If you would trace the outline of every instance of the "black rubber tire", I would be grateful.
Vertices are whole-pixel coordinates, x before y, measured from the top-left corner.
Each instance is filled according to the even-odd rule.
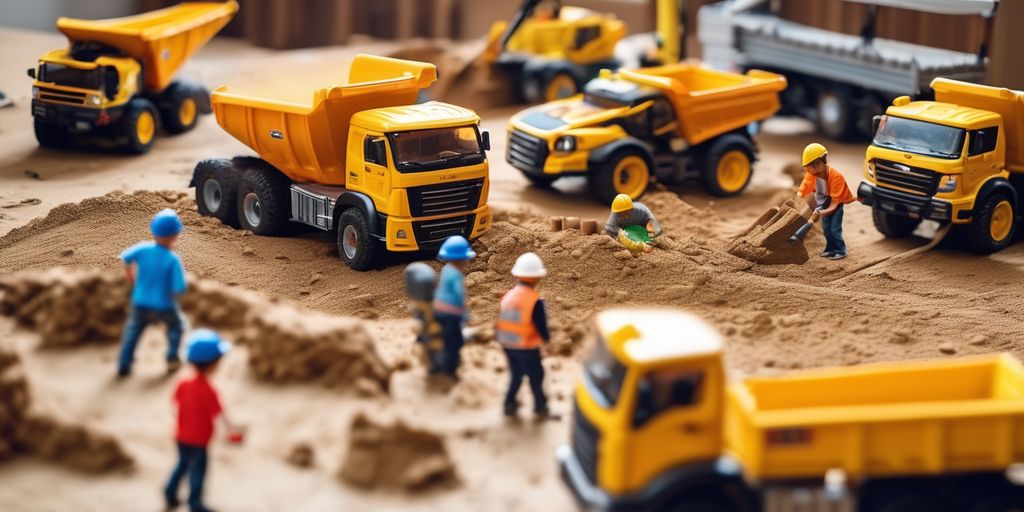
[[[346,265],[354,270],[361,271],[369,270],[376,266],[380,243],[370,232],[368,222],[362,211],[357,208],[347,208],[339,217],[337,229],[337,244],[339,255]],[[343,244],[347,226],[351,227],[357,241],[353,246],[354,252],[350,257],[346,252]]]
[[[649,177],[654,175],[649,161],[642,152],[636,149],[625,149],[615,152],[607,161],[591,165],[587,178],[587,186],[591,196],[601,203],[609,205],[619,193],[616,189],[614,183],[614,172],[617,165],[621,160],[629,156],[637,156],[644,160],[648,168]],[[649,188],[650,178],[648,183],[640,193],[635,196],[633,200],[643,196]]]
[[[195,198],[198,212],[204,216],[215,217],[225,224],[234,227],[238,227],[238,220],[236,204],[239,181],[239,174],[228,159],[207,159],[199,162],[194,169],[193,180],[195,187]]]
[[[1017,226],[1015,221],[1007,236],[1002,240],[994,240],[991,235],[990,224],[996,205],[1003,201],[1008,201],[1013,209],[1013,219],[1017,218],[1017,206],[1007,192],[997,191],[989,194],[975,204],[973,220],[967,226],[966,232],[968,248],[974,253],[984,255],[1000,251],[1012,243]]]
[[[854,105],[851,92],[845,87],[834,85],[818,92],[816,104],[816,121],[819,131],[832,139],[841,140],[848,138],[852,134],[854,123],[853,118],[857,110]],[[826,103],[830,103],[835,100],[835,116],[823,115]]]
[[[122,136],[127,140],[122,146],[123,150],[131,154],[144,154],[150,150],[157,138],[161,123],[161,118],[156,107],[152,102],[145,98],[138,97],[131,100],[126,107],[120,123]],[[148,142],[144,142],[138,138],[137,125],[138,119],[144,112],[148,112],[153,116],[154,128],[154,135]]]
[[[880,512],[920,512],[924,511],[933,512],[950,512],[952,508],[938,496],[927,493],[910,493],[903,495],[892,495],[887,499],[881,500],[873,506],[865,509]]]
[[[670,512],[733,512],[737,511],[737,507],[726,498],[714,495],[702,495],[698,496],[688,497],[674,501],[671,505]]]
[[[885,113],[886,108],[889,103],[885,101],[876,93],[868,92],[862,100],[853,123],[856,129],[856,133],[864,138],[871,139],[874,137],[873,124],[873,118],[877,115],[881,115]]]
[[[548,102],[573,96],[579,93],[581,88],[580,85],[574,77],[567,71],[554,71],[556,72],[549,73],[544,78],[541,89],[541,102]],[[566,96],[559,96],[551,97],[548,93],[548,89],[555,80],[563,80],[568,79],[573,84],[574,88],[572,92]]]
[[[48,148],[60,148],[68,146],[71,135],[64,127],[51,123],[47,123],[42,119],[38,118],[34,118],[34,129],[36,140],[41,147]]]
[[[701,181],[704,188],[709,194],[718,197],[733,197],[743,192],[749,185],[752,176],[757,150],[750,138],[738,133],[730,133],[721,136],[709,142],[704,152],[703,163],[701,174]],[[750,172],[744,184],[738,190],[728,191],[722,188],[717,178],[717,169],[719,161],[723,156],[732,151],[742,151],[748,159]]]
[[[904,238],[912,234],[921,222],[921,220],[893,214],[876,207],[872,209],[872,218],[876,230],[887,238],[894,238],[892,239]]]
[[[289,180],[270,165],[266,164],[241,169],[236,198],[236,214],[240,227],[261,236],[275,236],[283,233],[288,225],[290,216]],[[250,219],[246,214],[246,197],[252,193],[256,202],[254,206],[258,219]]]
[[[532,173],[522,172],[523,176],[530,182],[532,186],[539,188],[550,188],[555,181],[559,179],[560,176],[549,176],[545,175],[543,176]]]
[[[201,109],[200,105],[203,100],[200,96],[200,88],[186,82],[174,81],[161,93],[160,104],[160,113],[164,129],[171,134],[179,134],[189,131],[195,127],[199,118]],[[190,122],[183,122],[179,115],[179,111],[186,100],[194,101],[194,114]]]

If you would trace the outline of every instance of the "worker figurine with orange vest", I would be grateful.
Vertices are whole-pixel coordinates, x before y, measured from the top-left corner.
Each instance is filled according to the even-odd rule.
[[[843,221],[844,205],[856,201],[849,188],[843,175],[836,169],[827,163],[827,149],[819,143],[811,143],[804,148],[802,156],[802,165],[806,174],[798,190],[799,197],[806,198],[808,203],[814,210],[811,216],[811,224],[821,219],[821,225],[826,241],[826,246],[820,257],[836,260],[847,257],[847,247],[843,237],[842,223]]]
[[[611,213],[605,227],[605,233],[615,239],[627,249],[634,258],[638,257],[641,252],[646,253],[652,252],[653,248],[651,244],[653,238],[661,235],[662,228],[648,207],[639,202],[634,202],[627,194],[618,194],[612,202]]]
[[[541,361],[540,346],[550,340],[544,303],[537,290],[540,280],[548,274],[542,261],[535,253],[530,252],[520,255],[511,271],[518,283],[502,297],[496,329],[496,339],[507,355],[510,374],[510,381],[504,404],[504,415],[514,417],[518,409],[517,394],[524,377],[529,378],[534,400],[534,412],[537,419],[549,416],[546,396],[543,389],[544,371]]]
[[[468,311],[465,304],[465,271],[468,265],[476,256],[468,241],[462,236],[451,236],[444,241],[439,250],[438,259],[446,263],[441,271],[438,285],[434,293],[433,307],[435,320],[440,324],[443,348],[440,360],[440,371],[456,379],[460,360],[460,352],[464,343],[462,328],[468,317]]]

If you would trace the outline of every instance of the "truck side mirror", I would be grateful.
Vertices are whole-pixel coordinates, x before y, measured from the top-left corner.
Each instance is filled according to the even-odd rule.
[[[117,69],[112,66],[104,66],[104,92],[109,101],[113,99],[117,96],[119,89],[119,77]]]
[[[36,69],[34,68],[31,68],[27,69],[27,74],[30,78],[35,79],[36,79]]]
[[[373,161],[381,165],[387,165],[386,148],[385,140],[382,138],[371,140],[371,146],[373,154]]]
[[[483,151],[489,151],[491,148],[490,136],[489,131],[485,130],[481,134],[481,144]]]
[[[872,134],[873,136],[877,132],[882,120],[882,115],[875,115],[872,119]]]

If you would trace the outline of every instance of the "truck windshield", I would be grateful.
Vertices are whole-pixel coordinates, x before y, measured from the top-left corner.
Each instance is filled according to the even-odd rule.
[[[54,63],[42,63],[39,68],[39,81],[44,82],[71,87],[93,90],[98,90],[101,86],[100,68],[89,70],[76,68]]]
[[[605,340],[599,338],[595,346],[589,355],[585,363],[584,378],[590,389],[596,392],[598,401],[607,408],[614,406],[619,397],[627,369],[610,351]]]
[[[906,152],[947,159],[956,159],[961,156],[965,130],[958,128],[927,122],[886,115],[881,120],[872,143],[877,146]]]
[[[389,134],[397,169],[401,172],[419,172],[484,163],[485,157],[481,149],[479,132],[475,126],[463,126],[398,132]]]

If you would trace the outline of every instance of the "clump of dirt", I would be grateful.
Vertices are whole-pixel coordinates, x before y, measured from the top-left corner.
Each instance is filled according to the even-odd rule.
[[[32,454],[74,469],[89,472],[103,472],[132,466],[133,461],[117,440],[105,434],[94,431],[84,425],[68,424],[49,415],[36,413],[30,410],[31,399],[29,385],[21,369],[20,360],[14,352],[0,352],[0,461],[8,459],[18,453]]]
[[[732,241],[726,249],[728,253],[755,263],[767,265],[790,264],[802,264],[808,262],[809,256],[803,241],[790,242],[790,238],[808,220],[793,200],[789,199],[769,209],[744,232]]]
[[[451,486],[458,482],[455,467],[450,457],[443,437],[430,431],[408,427],[401,419],[389,423],[372,419],[363,413],[355,415],[350,427],[348,450],[339,475],[344,482],[365,489],[400,489],[410,491],[419,491],[438,486]]]
[[[309,443],[303,442],[293,445],[286,458],[286,461],[290,464],[298,468],[307,469],[313,467],[315,463],[315,452],[312,446]]]

